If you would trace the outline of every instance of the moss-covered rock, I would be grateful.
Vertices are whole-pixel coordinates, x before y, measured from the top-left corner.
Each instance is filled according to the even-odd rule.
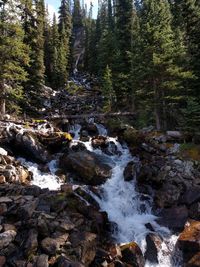
[[[123,134],[123,138],[126,143],[130,146],[136,146],[142,143],[143,141],[143,136],[141,132],[132,127],[127,127]]]

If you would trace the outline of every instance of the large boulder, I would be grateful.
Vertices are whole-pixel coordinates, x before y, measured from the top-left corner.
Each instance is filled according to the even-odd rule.
[[[144,257],[140,248],[135,242],[131,242],[131,243],[121,246],[122,260],[122,262],[127,264],[129,266],[140,267],[144,267],[145,265],[145,261]]]
[[[197,221],[191,220],[186,223],[184,231],[180,234],[177,244],[179,248],[183,253],[183,258],[187,265],[185,266],[200,266],[193,263],[198,262],[200,262],[199,254],[200,252],[200,221]]]
[[[32,135],[27,133],[23,134],[19,133],[16,136],[15,145],[16,149],[18,149],[28,158],[32,160],[34,160],[41,163],[47,163],[49,160],[49,155],[45,148],[37,139],[32,133]]]
[[[176,206],[178,207],[167,208],[163,209],[159,214],[159,218],[160,217],[157,221],[158,221],[158,223],[175,231],[178,231],[183,229],[186,222],[188,218],[188,210],[186,206]]]
[[[76,173],[77,177],[77,179],[84,183],[84,184],[93,185],[99,185],[104,183],[107,179],[111,177],[112,171],[111,173],[112,166],[111,168],[112,163],[107,157],[95,154],[95,153],[88,151],[83,151],[79,152],[75,152],[71,153],[68,155],[64,155],[60,160],[60,167],[67,171],[72,171]]]

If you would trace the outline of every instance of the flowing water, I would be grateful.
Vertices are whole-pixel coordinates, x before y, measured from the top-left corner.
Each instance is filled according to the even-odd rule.
[[[159,226],[156,221],[157,217],[153,214],[151,209],[152,205],[152,201],[150,197],[144,200],[143,195],[138,192],[137,189],[136,179],[130,182],[124,181],[123,173],[125,168],[130,161],[134,161],[139,169],[139,159],[132,157],[128,148],[125,144],[120,144],[117,139],[108,137],[108,141],[110,141],[116,145],[118,153],[114,154],[111,157],[113,163],[112,176],[102,187],[102,194],[100,199],[95,195],[91,194],[99,204],[102,210],[107,212],[110,221],[115,223],[118,227],[113,232],[113,236],[118,243],[126,243],[134,241],[138,243],[144,253],[146,249],[146,235],[152,232],[145,226],[150,223],[156,234],[160,235],[163,239],[162,245],[158,255],[159,264],[152,264],[146,261],[146,267],[181,267],[181,258],[177,251],[175,253],[175,244],[178,237],[171,234],[168,228]],[[57,166],[56,160],[51,161],[48,166],[50,170],[51,174],[45,174],[38,170],[38,165],[28,162],[22,161],[33,174],[34,178],[32,183],[43,188],[47,187],[52,190],[58,190],[61,184],[55,174]],[[76,145],[79,141],[79,133],[82,125],[76,125],[71,128],[71,130],[74,134],[74,139],[71,144],[71,146]],[[91,140],[87,142],[83,142],[88,150],[103,155],[105,154],[99,149],[94,150],[91,144]],[[107,130],[102,126],[104,125],[96,124],[100,135],[107,136]]]

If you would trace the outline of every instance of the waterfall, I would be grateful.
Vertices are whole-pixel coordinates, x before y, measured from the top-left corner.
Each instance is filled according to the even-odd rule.
[[[101,198],[91,192],[90,193],[100,205],[101,210],[107,212],[109,220],[117,225],[117,229],[113,232],[113,236],[118,244],[128,243],[134,241],[138,243],[144,253],[146,249],[146,236],[152,232],[148,229],[147,224],[151,224],[156,234],[162,237],[163,241],[158,256],[159,263],[157,264],[146,263],[145,267],[178,267],[182,266],[181,261],[181,257],[175,253],[175,245],[178,237],[171,234],[171,232],[166,228],[159,225],[156,221],[157,217],[152,213],[152,200],[150,197],[144,200],[143,195],[137,191],[137,185],[135,177],[129,182],[125,182],[123,174],[125,168],[130,161],[134,161],[139,167],[139,159],[132,156],[126,144],[121,144],[117,138],[108,137],[106,128],[100,124],[96,124],[100,135],[107,136],[108,140],[115,144],[120,153],[110,156],[114,163],[112,171],[112,176],[105,184],[101,186]],[[61,183],[59,181],[55,174],[57,167],[57,161],[55,160],[51,161],[48,166],[51,173],[49,174],[45,174],[38,170],[38,165],[20,159],[27,168],[33,172],[33,184],[37,185],[43,188],[47,187],[54,190],[59,189]],[[84,143],[87,149],[96,153],[104,155],[104,153],[99,149],[93,149],[91,141],[83,142],[79,140],[80,136],[81,125],[78,124],[71,127],[70,132],[74,132],[74,138],[70,146],[76,145],[79,142]]]

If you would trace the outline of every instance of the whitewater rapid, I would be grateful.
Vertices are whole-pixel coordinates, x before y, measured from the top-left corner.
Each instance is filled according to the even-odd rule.
[[[181,258],[177,251],[175,254],[175,245],[178,237],[170,233],[169,229],[161,226],[156,222],[157,217],[152,213],[152,201],[150,197],[147,200],[141,197],[144,196],[137,191],[136,177],[135,176],[131,182],[125,182],[123,173],[125,168],[130,161],[134,161],[136,166],[139,168],[139,159],[132,156],[126,144],[122,144],[115,138],[108,137],[106,128],[100,124],[96,124],[99,132],[99,135],[107,137],[107,141],[115,144],[119,153],[110,156],[114,163],[112,167],[112,176],[101,188],[102,193],[100,198],[90,192],[90,193],[100,205],[101,210],[107,212],[109,220],[117,226],[113,231],[113,236],[118,244],[122,244],[134,241],[139,244],[144,254],[146,249],[146,236],[152,232],[146,226],[150,224],[153,228],[156,234],[164,240],[158,253],[158,264],[146,263],[145,267],[181,267]],[[42,188],[48,188],[51,190],[59,190],[61,183],[55,174],[57,169],[57,161],[55,160],[51,161],[48,166],[51,173],[46,174],[39,171],[37,163],[35,164],[21,160],[26,167],[33,173],[33,184],[41,187]],[[80,141],[80,135],[81,125],[76,124],[71,128],[71,132],[73,132],[74,136],[71,146],[75,145],[79,142],[84,143],[88,151],[92,151],[98,154],[104,155],[101,149],[93,149],[91,142],[91,138],[89,141],[85,142]]]

